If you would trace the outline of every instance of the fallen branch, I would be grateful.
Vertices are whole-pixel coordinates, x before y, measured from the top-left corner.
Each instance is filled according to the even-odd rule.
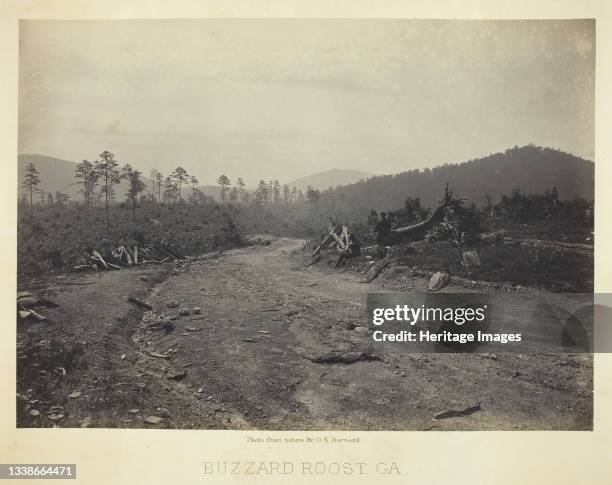
[[[475,405],[461,410],[456,410],[452,409],[444,411],[437,413],[433,416],[433,420],[438,420],[450,418],[455,417],[467,416],[481,410],[480,403]]]

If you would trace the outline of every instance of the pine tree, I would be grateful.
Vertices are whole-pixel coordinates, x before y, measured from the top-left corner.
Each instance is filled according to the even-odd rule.
[[[24,180],[22,184],[23,188],[29,191],[30,199],[30,211],[32,216],[33,210],[33,195],[34,191],[38,190],[38,186],[40,185],[40,175],[33,163],[29,163],[26,167]]]
[[[102,181],[103,185],[101,190],[105,197],[106,227],[108,232],[109,224],[109,206],[114,194],[113,186],[120,182],[120,175],[117,169],[118,163],[115,159],[113,154],[108,151],[104,151],[100,156],[101,160],[97,160],[95,163],[95,171]]]
[[[190,176],[189,180],[192,190],[192,203],[195,205],[197,202],[197,195],[199,182],[196,176]]]
[[[185,169],[179,166],[175,170],[171,175],[171,176],[176,182],[178,192],[178,196],[179,204],[182,204],[183,201],[181,193],[183,183],[187,183],[189,179],[189,175]]]
[[[134,222],[135,218],[136,202],[139,194],[145,190],[146,184],[142,181],[141,176],[141,172],[134,170],[128,163],[123,167],[124,175],[128,182],[128,189],[126,193],[126,197],[131,201],[132,211],[132,219]]]
[[[229,178],[225,175],[221,175],[216,182],[220,185],[221,189],[221,198],[222,202],[226,202],[227,194],[231,185],[231,182]]]
[[[162,173],[158,171],[157,171],[155,180],[154,181],[154,185],[156,180],[157,181],[158,191],[158,202],[162,203],[161,202],[161,187],[163,182],[164,184],[164,177]]]
[[[76,166],[74,177],[82,187],[81,191],[84,197],[85,206],[93,208],[94,192],[97,181],[98,174],[96,172],[92,163],[87,160],[84,160]]]
[[[245,189],[245,184],[242,178],[238,178],[236,185],[237,185],[239,193],[240,200],[243,202],[246,202],[248,198],[247,193]]]

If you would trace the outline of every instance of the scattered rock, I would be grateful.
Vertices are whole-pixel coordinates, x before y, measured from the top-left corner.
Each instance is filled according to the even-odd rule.
[[[496,354],[490,353],[484,353],[480,356],[483,358],[493,360],[498,360],[498,358]]]
[[[91,417],[87,416],[82,420],[80,422],[80,427],[83,428],[87,428],[91,426],[92,424]]]
[[[122,354],[120,358],[121,360],[125,360],[127,356],[126,354]]]
[[[347,352],[335,350],[337,351],[332,351],[322,356],[310,358],[311,362],[319,364],[352,364],[361,361],[380,361],[381,357],[365,352],[351,351]]]
[[[182,308],[179,312],[179,315],[182,316],[189,316],[190,314],[190,310],[186,308]]]
[[[193,310],[193,314],[197,315],[201,314],[201,308],[199,307],[194,307]]]
[[[158,415],[163,418],[170,418],[170,411],[166,408],[161,407],[157,407],[156,410]]]
[[[153,306],[148,303],[131,296],[128,299],[128,301],[143,309],[149,310],[153,310]]]
[[[35,417],[39,416],[40,414],[40,412],[38,410],[32,409],[29,411],[29,415]]]
[[[428,287],[429,291],[438,291],[442,289],[448,285],[450,281],[450,274],[447,272],[435,272],[431,278]]]
[[[155,425],[158,424],[162,423],[164,420],[164,418],[157,416],[150,416],[145,419],[145,421],[146,423]]]
[[[48,418],[53,421],[58,421],[64,418],[66,416],[63,414],[57,414],[53,413],[48,415]]]
[[[177,308],[178,306],[178,302],[175,300],[171,300],[166,303],[167,308]]]
[[[138,414],[140,411],[141,410],[137,408],[133,408],[128,411],[128,413],[133,414]]]
[[[300,313],[300,310],[290,310],[285,313],[286,316],[292,316],[296,315]]]
[[[167,372],[167,376],[169,379],[178,381],[184,379],[182,378],[186,377],[187,373],[185,370],[170,370]]]
[[[74,399],[76,399],[80,397],[81,396],[81,392],[79,391],[75,391],[68,396],[68,397]]]
[[[141,276],[140,280],[141,279],[144,282],[148,282],[149,280],[150,279],[146,276]]]

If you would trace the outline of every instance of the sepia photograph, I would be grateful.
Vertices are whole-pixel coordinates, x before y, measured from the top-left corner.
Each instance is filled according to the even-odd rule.
[[[200,19],[19,20],[17,205],[16,428],[133,428],[137,429],[363,431],[593,431],[594,358],[590,348],[576,347],[590,333],[575,322],[594,293],[595,133],[595,19],[534,20],[253,18]],[[382,334],[384,307],[372,321],[372,305],[428,305],[463,305],[471,310],[484,301],[503,312],[503,343],[460,351],[443,341],[433,352],[398,342],[411,325],[393,324],[394,333]],[[520,326],[523,347],[506,340]]]

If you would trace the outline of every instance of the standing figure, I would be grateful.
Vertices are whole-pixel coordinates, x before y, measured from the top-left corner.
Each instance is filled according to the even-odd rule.
[[[380,213],[381,218],[376,225],[373,230],[376,234],[376,241],[379,246],[386,246],[389,241],[389,237],[391,230],[391,225],[387,218],[387,214],[384,212]]]

